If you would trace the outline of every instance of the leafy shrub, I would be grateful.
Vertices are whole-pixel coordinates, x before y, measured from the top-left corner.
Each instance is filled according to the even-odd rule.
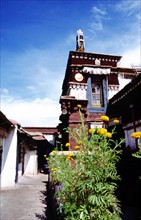
[[[117,181],[121,178],[117,175],[116,164],[119,159],[121,151],[117,148],[123,141],[122,139],[119,143],[115,143],[112,139],[113,130],[112,133],[108,132],[106,128],[93,128],[89,129],[85,126],[83,118],[81,113],[81,109],[79,108],[81,123],[74,129],[70,131],[70,136],[75,139],[76,143],[76,151],[68,151],[67,154],[62,151],[62,153],[57,151],[53,152],[49,159],[49,164],[54,184],[58,184],[58,182],[62,185],[57,192],[56,190],[55,196],[59,201],[59,212],[63,211],[63,215],[65,220],[116,220],[120,219],[120,205],[115,195],[115,191],[117,187]]]

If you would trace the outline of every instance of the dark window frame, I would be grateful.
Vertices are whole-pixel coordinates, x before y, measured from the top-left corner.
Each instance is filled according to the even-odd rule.
[[[91,103],[92,107],[98,107],[96,108],[103,107],[103,97],[102,86],[102,82],[101,78],[100,78],[96,77],[98,78],[92,80],[91,85]]]

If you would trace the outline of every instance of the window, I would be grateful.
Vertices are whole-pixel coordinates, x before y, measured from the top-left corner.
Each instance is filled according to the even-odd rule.
[[[79,38],[82,39],[83,39],[83,35],[79,35]]]
[[[102,105],[102,89],[101,82],[97,80],[98,81],[92,82],[92,93],[91,98],[93,108],[94,107],[101,107]]]

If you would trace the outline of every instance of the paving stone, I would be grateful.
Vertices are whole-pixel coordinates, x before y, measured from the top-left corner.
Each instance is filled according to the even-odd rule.
[[[39,175],[31,176],[22,176],[18,184],[17,184],[12,188],[4,188],[0,190],[0,220],[43,220],[48,219],[46,215],[47,204],[46,203],[46,186],[48,178],[48,176],[44,174],[37,174]]]

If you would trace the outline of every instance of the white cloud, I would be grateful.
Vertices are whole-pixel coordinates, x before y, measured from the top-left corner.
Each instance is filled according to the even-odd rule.
[[[92,13],[92,21],[89,26],[89,30],[92,32],[98,31],[102,31],[103,29],[103,20],[109,18],[108,17],[106,18],[105,14],[106,15],[107,14],[106,10],[102,8],[102,9],[95,6],[94,6],[91,11]]]
[[[129,50],[129,48],[136,48],[139,44],[140,46],[141,31],[140,26],[141,25],[140,18],[141,20],[140,12],[141,8],[141,4],[140,0],[136,0],[134,1],[130,0],[124,1],[126,0],[120,0],[120,1],[110,4],[105,5],[104,2],[92,7],[89,21],[90,20],[88,28],[91,33],[92,34],[88,35],[89,41],[85,43],[89,49],[98,53],[106,53],[123,55],[124,50]],[[131,15],[133,16],[128,16],[129,11]]]
[[[42,100],[46,99],[46,98],[55,100],[57,103],[61,94],[61,87],[63,80],[65,69],[65,63],[62,57],[57,55],[57,52],[54,58],[52,55],[53,51],[48,52],[46,49],[42,50],[36,49],[31,49],[28,51],[22,51],[24,52],[17,55],[13,54],[13,57],[5,55],[7,58],[8,65],[4,65],[2,73],[1,79],[2,77],[2,90],[4,89],[3,94],[8,88],[10,96],[15,100],[25,100],[31,101],[30,105],[35,103],[32,101],[38,98]],[[21,106],[18,105],[19,112]],[[15,113],[14,115],[15,119],[17,118]],[[16,111],[17,115],[21,114]],[[14,104],[16,104],[16,102],[14,100]],[[8,107],[11,109],[11,106]],[[17,119],[21,119],[20,117]],[[47,121],[48,122],[49,118]]]
[[[7,118],[15,120],[24,127],[24,126],[43,127],[56,127],[60,121],[59,122],[59,117],[61,112],[59,103],[58,103],[53,100],[48,98],[42,99],[36,99],[29,102],[30,101],[20,100],[15,100],[11,97],[8,97],[2,101],[1,106],[2,111],[6,116]]]
[[[64,73],[63,64],[65,67],[65,61],[59,69],[59,58],[60,60],[60,66],[63,61],[56,53],[56,57],[52,56],[53,51],[48,52],[46,49],[42,50],[33,48],[28,51],[23,51],[22,53],[11,56],[8,54],[7,58],[8,68],[5,64],[2,74],[2,82],[3,88],[1,88],[2,92],[1,101],[1,109],[4,114],[10,119],[14,119],[22,126],[29,126],[54,127],[58,125],[60,112],[59,98],[61,94],[61,87],[63,79]]]
[[[96,16],[102,16],[106,14],[105,10],[103,10],[95,6],[92,8],[93,15],[94,14]]]
[[[2,88],[4,89],[0,88],[1,95],[8,95],[8,89],[4,88]]]
[[[122,0],[122,1],[115,5],[115,9],[120,12],[126,13],[126,15],[130,15],[129,16],[133,14],[133,12],[134,14],[136,9],[139,10],[140,10],[141,4],[140,0],[133,0],[135,1],[131,0]]]
[[[134,65],[138,65],[141,64],[141,48],[139,47],[135,48],[125,51],[122,55],[121,64],[121,66],[126,67],[127,67],[131,68],[133,64]]]
[[[61,88],[65,72],[69,50],[72,50],[75,46],[75,39],[76,35],[72,34],[65,39],[61,39],[60,43],[55,43],[53,48],[45,49],[33,48],[27,49],[19,54],[10,53],[4,56],[5,58],[4,62],[5,66],[2,73],[3,75],[2,81],[8,81],[4,84],[3,93],[4,97],[1,103],[3,113],[9,118],[15,119],[23,126],[43,126],[47,127],[52,126],[57,126],[59,122],[60,109],[59,100],[61,93]],[[123,56],[121,65],[127,67],[131,67],[132,64],[137,64],[140,62],[140,58],[141,49],[136,47],[139,43],[139,39],[137,27],[140,16],[136,13],[136,22],[129,23],[130,28],[121,30],[121,25],[117,26],[114,26],[114,31],[109,27],[107,34],[102,34],[106,33],[104,29],[104,21],[109,20],[111,14],[103,6],[99,7],[93,6],[91,13],[91,20],[87,22],[91,32],[95,34],[94,39],[92,34],[87,36],[88,42],[86,42],[86,52],[92,51],[93,52],[119,55]],[[116,7],[119,12],[126,10],[129,14],[135,7],[137,1],[127,1],[123,0],[121,4]],[[104,32],[98,36],[99,31],[103,31]],[[126,2],[131,3],[125,7]],[[8,90],[10,95],[12,96],[8,96]]]
[[[16,54],[4,51],[3,54],[3,59],[2,76],[1,74],[2,82],[2,89],[1,87],[2,94],[0,103],[2,112],[10,119],[15,120],[23,126],[42,126],[48,127],[52,126],[55,127],[60,123],[59,118],[61,109],[60,107],[59,100],[61,93],[61,89],[63,81],[67,59],[64,50],[64,46],[60,54],[60,49],[54,48],[49,50],[45,48],[46,49],[31,48]],[[67,54],[68,56],[68,49]]]

